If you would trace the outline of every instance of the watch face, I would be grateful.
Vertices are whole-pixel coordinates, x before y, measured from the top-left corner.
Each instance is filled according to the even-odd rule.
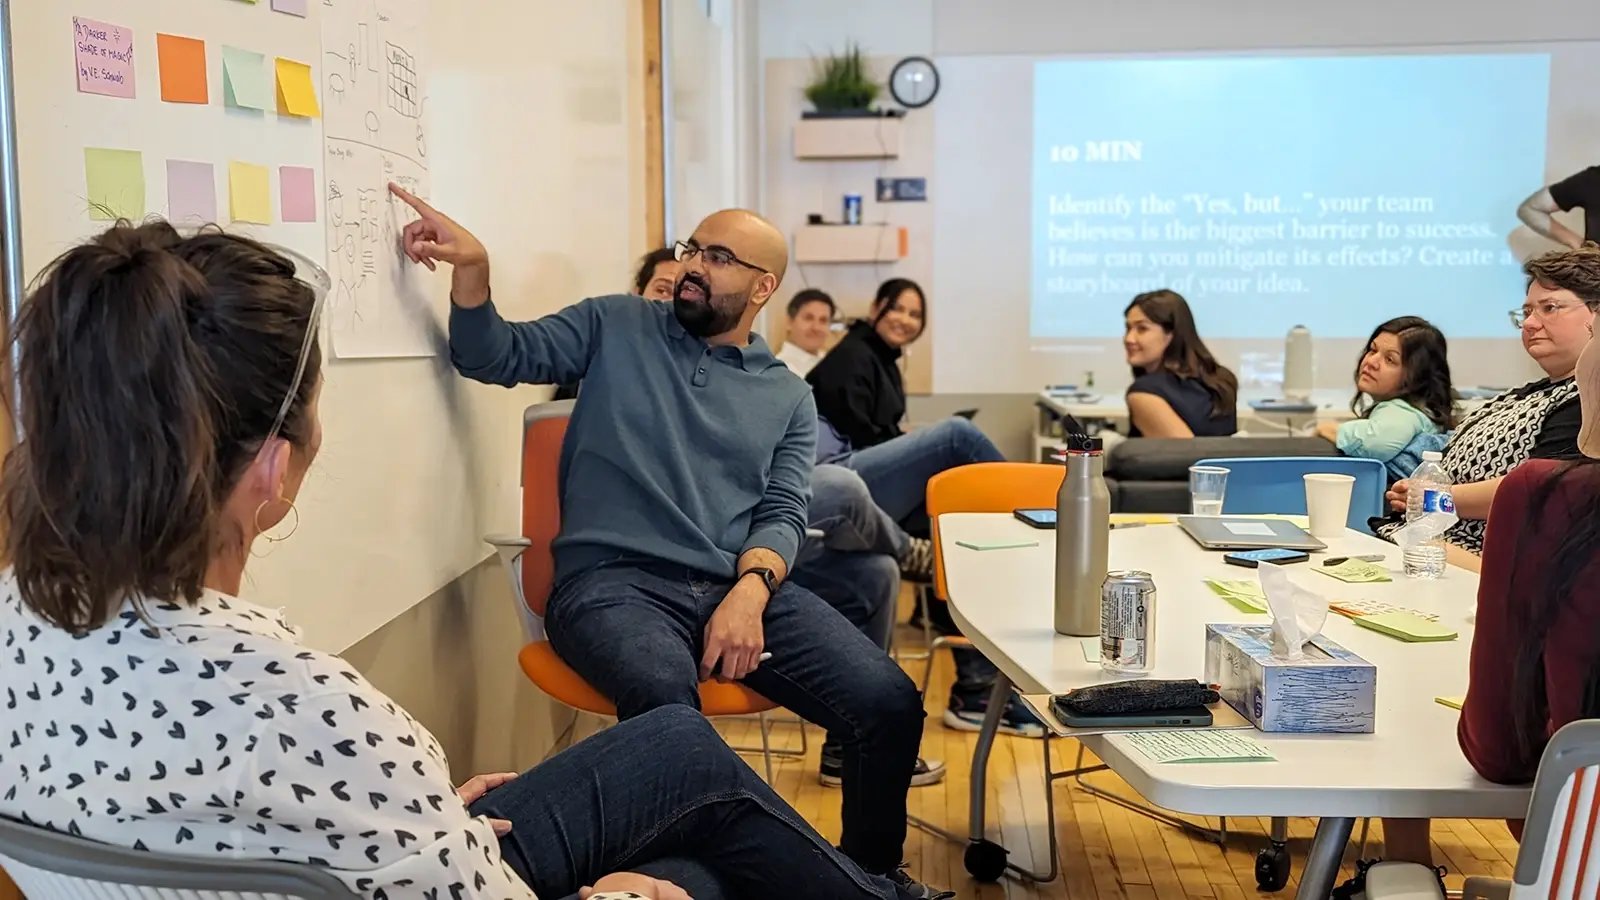
[[[890,82],[891,92],[897,102],[909,108],[918,108],[926,105],[933,100],[939,88],[939,75],[932,62],[924,57],[910,57],[897,64],[891,75]]]

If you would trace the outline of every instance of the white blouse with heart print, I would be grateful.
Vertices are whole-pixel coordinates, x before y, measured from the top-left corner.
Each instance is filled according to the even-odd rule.
[[[130,605],[104,625],[77,636],[47,624],[22,605],[13,575],[0,577],[0,815],[100,842],[165,854],[285,861],[327,868],[362,896],[460,900],[464,897],[533,898],[533,890],[502,862],[498,841],[486,819],[471,817],[451,786],[446,758],[433,736],[340,658],[301,647],[298,634],[275,612],[209,591],[195,607],[148,602],[140,615]],[[632,897],[610,891],[595,898]]]

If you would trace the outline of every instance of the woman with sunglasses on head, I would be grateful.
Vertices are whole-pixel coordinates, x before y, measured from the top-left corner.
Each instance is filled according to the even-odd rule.
[[[454,789],[445,755],[428,731],[337,657],[305,648],[277,611],[237,599],[254,543],[294,513],[294,500],[320,445],[318,314],[327,276],[303,260],[306,283],[284,252],[216,231],[185,238],[164,223],[122,224],[56,259],[25,303],[14,332],[20,350],[18,412],[26,437],[5,461],[0,503],[8,570],[0,580],[0,722],[0,815],[105,843],[161,854],[283,861],[327,869],[362,896],[654,898],[676,900],[758,896],[899,898],[888,880],[863,875],[761,782],[693,708],[664,705],[586,740],[526,773],[479,776]]]
[[[1447,542],[1468,552],[1452,557],[1461,563],[1474,564],[1470,557],[1481,554],[1487,517],[1499,484],[1514,468],[1531,459],[1567,460],[1579,457],[1577,441],[1581,419],[1577,387],[1572,377],[1580,354],[1586,345],[1600,299],[1600,246],[1590,243],[1581,248],[1550,253],[1526,262],[1527,288],[1523,306],[1509,315],[1520,332],[1524,349],[1546,376],[1495,397],[1463,418],[1443,450],[1443,466],[1454,484],[1453,495],[1459,522],[1444,536]],[[1387,494],[1393,512],[1377,529],[1379,536],[1389,537],[1402,525],[1409,483],[1400,480]]]

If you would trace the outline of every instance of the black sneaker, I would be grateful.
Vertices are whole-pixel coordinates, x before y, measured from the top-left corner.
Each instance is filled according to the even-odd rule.
[[[825,743],[822,753],[818,779],[820,784],[826,787],[838,787],[842,785],[842,757],[837,749]],[[932,785],[940,782],[945,778],[946,768],[944,762],[938,760],[928,761],[918,756],[911,780],[910,786],[917,787]]]
[[[949,703],[942,720],[946,727],[957,731],[980,732],[987,710],[987,692],[966,696],[952,691]],[[998,729],[999,733],[1028,738],[1042,738],[1046,735],[1044,723],[1025,706],[1016,695],[1012,694],[1001,717]]]
[[[902,577],[907,581],[919,583],[931,583],[934,579],[934,556],[932,544],[929,539],[910,537],[908,541],[908,547],[900,562]]]
[[[902,863],[899,867],[884,876],[893,884],[897,893],[897,900],[953,900],[957,896],[954,891],[934,889],[913,879],[906,871],[906,864]]]

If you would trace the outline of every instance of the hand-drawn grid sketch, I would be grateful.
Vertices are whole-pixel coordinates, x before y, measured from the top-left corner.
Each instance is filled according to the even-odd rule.
[[[334,282],[328,313],[334,355],[342,357],[397,357],[438,355],[444,340],[438,312],[424,287],[425,277],[400,251],[401,232],[415,214],[387,192],[391,181],[426,199],[429,195],[429,177],[424,142],[426,85],[421,36],[426,0],[323,0],[322,16],[325,90],[324,129],[329,270]]]

